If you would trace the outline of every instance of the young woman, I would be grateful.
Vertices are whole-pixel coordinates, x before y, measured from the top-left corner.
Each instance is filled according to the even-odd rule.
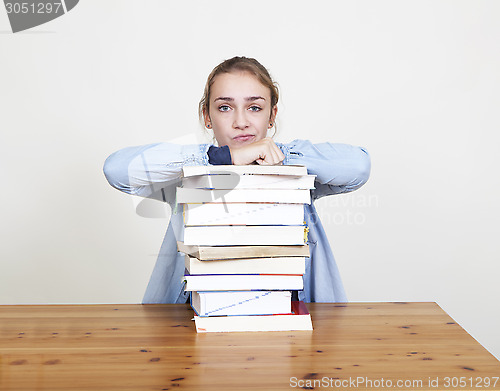
[[[183,291],[184,255],[177,252],[176,241],[183,238],[183,216],[175,207],[175,189],[179,185],[182,167],[186,165],[233,164],[237,165],[258,164],[266,165],[289,164],[306,166],[309,174],[316,175],[315,189],[311,190],[312,200],[329,195],[349,192],[358,189],[368,180],[370,169],[369,155],[363,148],[342,144],[324,143],[314,144],[306,140],[295,140],[286,144],[276,143],[267,134],[274,128],[277,113],[278,89],[265,68],[255,58],[235,57],[219,64],[209,75],[198,111],[208,131],[212,131],[217,144],[183,145],[160,143],[122,149],[109,156],[104,165],[104,172],[109,184],[119,190],[130,194],[158,199],[170,203],[173,213],[159,255],[143,300],[144,303],[185,303],[189,294]],[[305,205],[305,220],[309,229],[308,242],[310,252],[304,276],[304,290],[299,292],[298,298],[307,302],[346,302],[346,297],[339,273],[326,235],[313,204]]]

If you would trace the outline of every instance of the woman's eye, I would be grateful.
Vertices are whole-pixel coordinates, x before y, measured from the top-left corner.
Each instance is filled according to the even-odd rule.
[[[258,106],[251,106],[249,109],[252,111],[257,112],[263,110]]]
[[[223,112],[231,110],[230,109],[230,107],[226,105],[220,105],[218,109]]]

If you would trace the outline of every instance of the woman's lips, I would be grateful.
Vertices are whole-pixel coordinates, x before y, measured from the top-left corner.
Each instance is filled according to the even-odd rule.
[[[243,134],[245,135],[240,135],[233,138],[234,141],[240,142],[244,142],[249,140],[255,137],[254,135],[250,134]]]

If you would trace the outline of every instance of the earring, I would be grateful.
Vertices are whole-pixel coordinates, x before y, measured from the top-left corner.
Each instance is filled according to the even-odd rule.
[[[273,125],[273,123],[271,121],[269,125],[271,128]]]
[[[212,125],[208,124],[207,123],[206,128],[210,129],[212,127],[210,126]]]

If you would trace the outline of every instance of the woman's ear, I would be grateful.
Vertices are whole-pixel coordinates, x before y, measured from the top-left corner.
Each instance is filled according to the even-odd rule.
[[[278,109],[277,105],[276,105],[271,109],[271,113],[269,121],[269,127],[270,129],[273,125],[274,126]]]
[[[208,115],[206,107],[204,107],[203,110],[203,117],[205,126],[207,129],[211,129],[211,121],[209,115]]]

